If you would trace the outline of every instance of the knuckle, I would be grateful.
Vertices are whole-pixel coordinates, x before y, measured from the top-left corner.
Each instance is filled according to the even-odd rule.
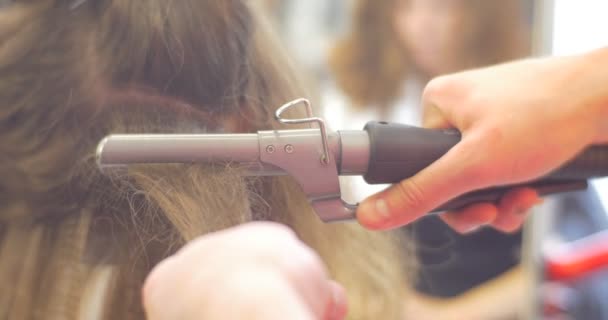
[[[441,96],[447,96],[461,99],[470,96],[472,92],[472,87],[466,77],[461,74],[455,74],[451,75],[445,75],[434,78],[427,84],[423,92],[423,98],[433,100],[433,98]]]
[[[476,90],[472,88],[468,90],[464,91],[464,96],[466,99],[466,105],[468,105],[476,107],[487,107],[487,106],[492,104],[493,101],[492,101],[490,97],[488,97],[486,93],[481,91],[482,90]],[[477,108],[474,110],[478,110]]]
[[[422,96],[424,100],[428,100],[432,101],[434,97],[441,94],[450,88],[450,78],[447,76],[441,76],[434,78],[428,82],[424,89]]]

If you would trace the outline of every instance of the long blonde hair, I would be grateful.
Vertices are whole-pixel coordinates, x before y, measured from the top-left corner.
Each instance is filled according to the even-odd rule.
[[[221,166],[179,165],[140,165],[106,176],[94,166],[93,153],[98,140],[110,133],[188,133],[224,130],[252,131],[279,127],[270,120],[276,106],[293,98],[305,95],[258,14],[246,1],[232,0],[197,1],[137,0],[100,0],[94,1],[40,0],[17,1],[0,12],[0,187],[0,319],[77,319],[92,314],[105,319],[144,319],[140,303],[140,289],[145,276],[154,265],[196,236],[252,220],[271,220],[288,224],[323,257],[334,277],[348,288],[352,319],[400,319],[402,294],[407,285],[406,272],[412,264],[404,246],[389,234],[370,233],[353,224],[326,225],[318,221],[296,184],[289,178],[243,178],[236,168]]]

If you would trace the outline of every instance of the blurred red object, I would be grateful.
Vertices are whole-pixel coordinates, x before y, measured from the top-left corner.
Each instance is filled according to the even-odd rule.
[[[561,246],[559,249],[545,256],[545,275],[548,281],[567,281],[576,279],[587,275],[602,268],[608,268],[608,230],[606,230]]]

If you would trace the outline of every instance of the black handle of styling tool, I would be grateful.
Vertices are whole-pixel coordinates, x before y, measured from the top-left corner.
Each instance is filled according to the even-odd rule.
[[[374,184],[395,183],[412,176],[434,162],[460,141],[461,135],[457,130],[449,129],[426,129],[406,125],[382,122],[369,122],[364,129],[368,132],[370,140],[370,159],[367,172],[364,177],[367,183]],[[554,193],[584,189],[586,185],[586,180],[591,178],[608,176],[608,145],[589,147],[572,160],[551,173],[537,180],[522,184],[484,189],[466,194],[443,205],[435,211],[457,209],[473,203],[484,202],[497,202],[506,191],[519,186],[535,188],[539,193],[545,195]]]

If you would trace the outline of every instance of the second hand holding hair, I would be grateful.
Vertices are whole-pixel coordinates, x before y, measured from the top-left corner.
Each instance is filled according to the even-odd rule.
[[[601,49],[581,56],[534,59],[520,61],[436,78],[427,85],[423,97],[426,127],[435,128],[455,127],[462,132],[462,140],[440,159],[411,178],[367,199],[358,209],[357,216],[362,224],[373,229],[388,229],[412,222],[434,208],[451,199],[470,191],[496,185],[512,184],[537,178],[555,169],[575,156],[588,145],[608,142],[607,118],[608,111],[608,49]],[[462,232],[472,231],[483,225],[489,225],[506,232],[517,230],[523,222],[527,210],[541,201],[534,189],[520,188],[507,193],[498,204],[479,203],[455,212],[448,212],[441,218],[456,230]]]
[[[252,223],[203,236],[189,243],[176,254],[157,265],[147,278],[143,291],[144,307],[149,320],[181,319],[185,320],[208,319],[284,319],[288,314],[290,319],[307,320],[340,320],[345,318],[347,309],[344,289],[334,281],[329,280],[326,269],[318,255],[298,239],[287,227],[275,223],[260,222]]]

